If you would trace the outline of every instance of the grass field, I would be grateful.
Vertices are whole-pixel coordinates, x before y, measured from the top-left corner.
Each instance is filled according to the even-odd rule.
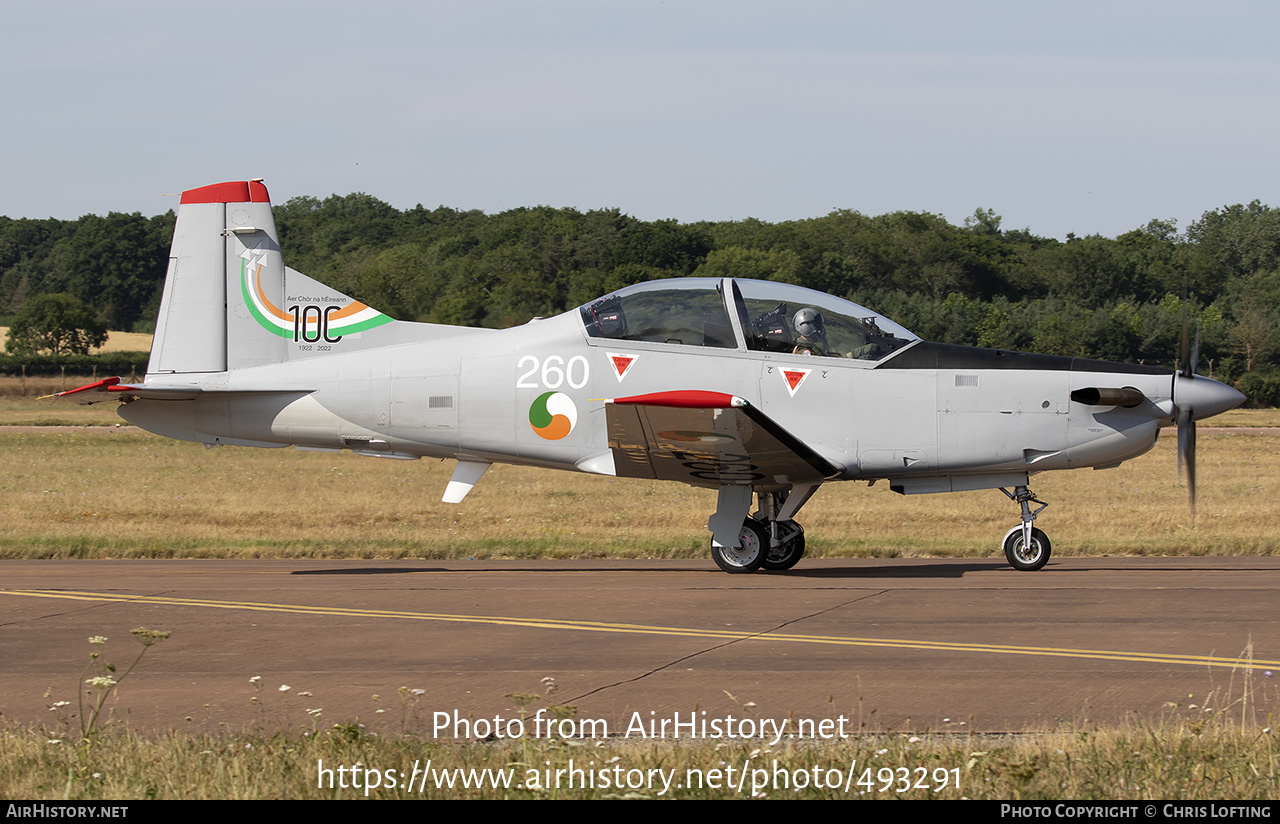
[[[706,557],[705,519],[714,508],[714,493],[676,484],[611,478],[496,465],[461,505],[440,503],[453,461],[378,461],[350,455],[229,447],[207,450],[198,444],[167,440],[129,428],[30,432],[0,425],[0,489],[9,504],[0,557],[418,557]],[[1153,451],[1114,470],[1051,472],[1034,477],[1032,488],[1050,505],[1037,522],[1052,538],[1055,555],[1272,555],[1279,551],[1280,435],[1270,432],[1202,433],[1199,450],[1199,518],[1192,524],[1185,490],[1177,480],[1173,432],[1167,431]],[[885,484],[827,484],[800,514],[812,557],[994,557],[1004,532],[1017,522],[1017,509],[997,491],[911,496],[894,495]],[[7,423],[117,423],[111,405],[37,412],[49,403],[0,395],[0,421]],[[1266,426],[1276,415],[1274,409],[1223,415],[1238,426]]]

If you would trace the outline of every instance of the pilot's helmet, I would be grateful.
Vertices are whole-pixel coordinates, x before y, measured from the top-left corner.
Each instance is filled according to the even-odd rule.
[[[793,319],[793,324],[797,333],[806,339],[817,340],[825,338],[825,322],[821,313],[813,307],[806,307],[797,311]]]

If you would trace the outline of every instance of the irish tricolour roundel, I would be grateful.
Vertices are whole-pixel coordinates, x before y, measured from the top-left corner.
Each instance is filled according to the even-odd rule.
[[[530,407],[529,414],[530,425],[535,433],[546,440],[560,440],[570,434],[577,421],[577,410],[572,400],[565,394],[553,391],[540,394]]]

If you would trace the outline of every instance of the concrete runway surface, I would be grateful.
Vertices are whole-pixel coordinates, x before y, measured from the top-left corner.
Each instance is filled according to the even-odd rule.
[[[124,669],[141,648],[128,632],[138,626],[172,631],[172,638],[152,648],[107,706],[137,731],[308,729],[359,720],[371,729],[461,740],[521,718],[512,693],[544,693],[546,677],[556,680],[552,702],[575,706],[577,728],[620,734],[633,724],[728,718],[827,721],[829,730],[1025,731],[1188,716],[1204,708],[1262,716],[1278,708],[1280,677],[1280,558],[1061,558],[1037,573],[1016,573],[1000,560],[807,560],[791,572],[727,575],[707,561],[0,561],[0,712],[9,723],[54,725],[73,711],[91,650]],[[97,648],[86,639],[101,635],[110,641]],[[529,717],[548,703],[530,703]]]

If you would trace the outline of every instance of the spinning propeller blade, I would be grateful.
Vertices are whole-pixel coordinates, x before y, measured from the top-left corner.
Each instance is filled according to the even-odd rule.
[[[1196,488],[1195,457],[1196,434],[1192,404],[1188,401],[1180,401],[1181,392],[1175,391],[1175,408],[1176,412],[1178,467],[1180,481],[1184,476],[1187,482],[1192,521],[1196,520]],[[1182,309],[1182,331],[1179,363],[1180,367],[1177,383],[1181,385],[1183,381],[1189,382],[1195,380],[1195,372],[1199,353],[1200,337],[1198,327],[1194,351],[1190,347],[1187,307],[1184,299]]]
[[[1180,479],[1185,476],[1187,482],[1193,523],[1196,517],[1196,476],[1195,465],[1196,431],[1195,424],[1191,417],[1191,410],[1179,407],[1177,415],[1177,444],[1179,475]]]

